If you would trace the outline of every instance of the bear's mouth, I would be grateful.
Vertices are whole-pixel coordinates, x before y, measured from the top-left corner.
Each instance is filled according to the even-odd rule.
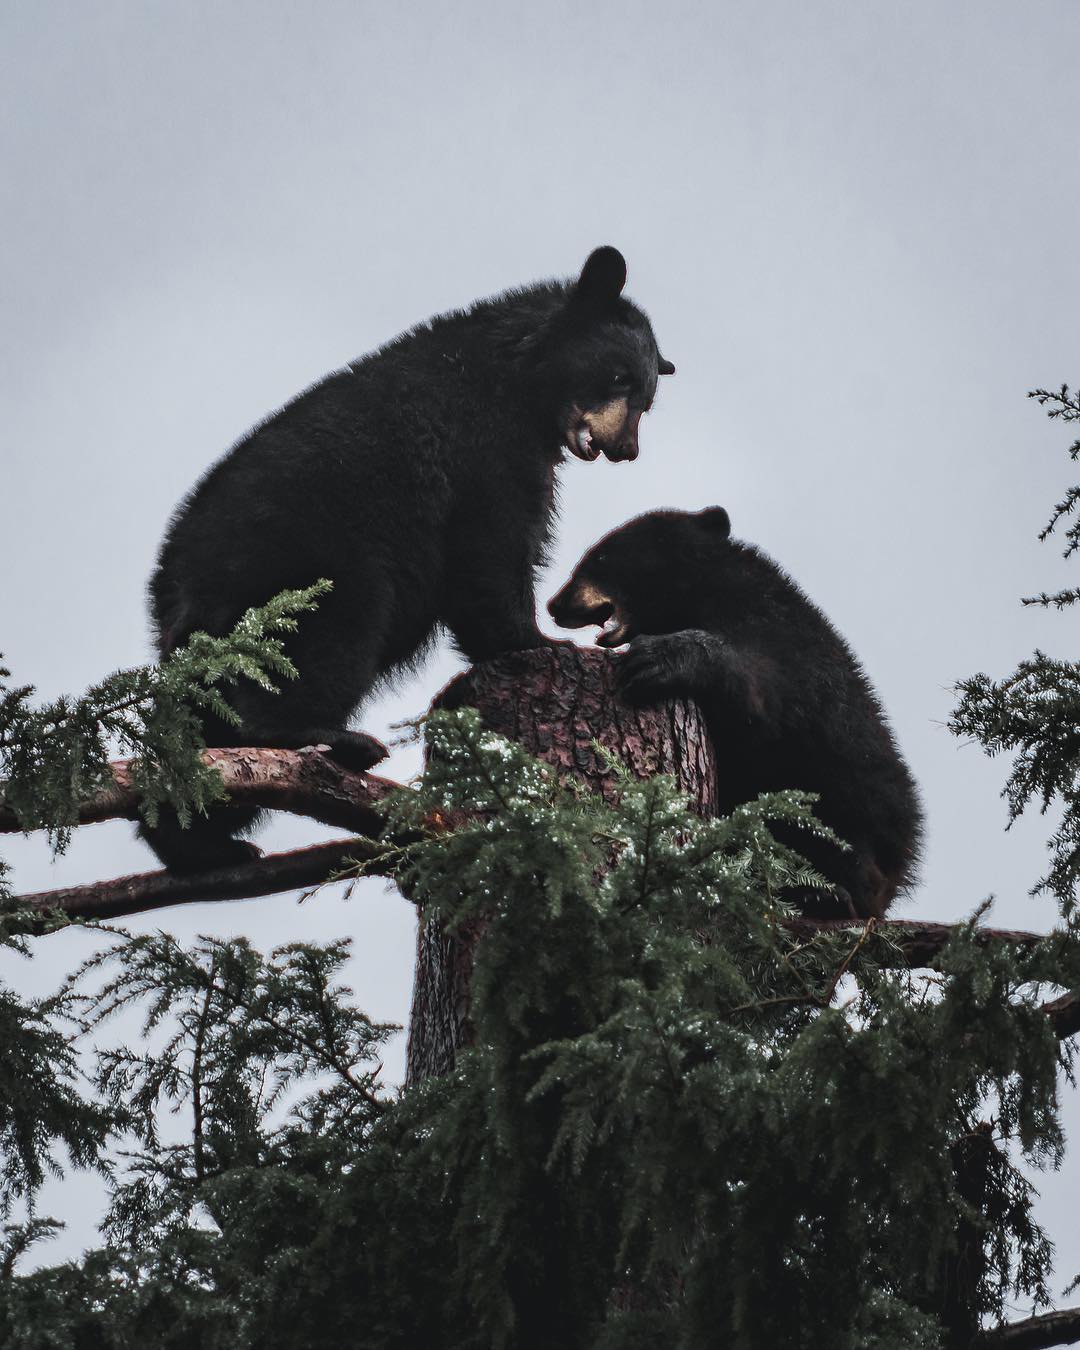
[[[606,616],[598,614],[591,616],[591,622],[601,623],[601,630],[594,640],[594,645],[606,648],[614,648],[629,642],[633,635],[629,622],[623,618],[614,606],[609,606],[610,611]]]
[[[636,459],[638,453],[638,425],[641,415],[641,411],[631,411],[627,398],[615,398],[592,409],[574,403],[570,408],[563,439],[568,450],[579,459],[589,462],[595,461],[602,452],[611,462]]]
[[[588,581],[571,579],[547,604],[548,611],[561,628],[581,628],[596,624],[602,628],[594,641],[596,645],[608,648],[620,646],[635,636],[630,622],[623,614],[616,600]]]
[[[592,431],[583,417],[570,429],[566,438],[566,446],[575,456],[584,461],[589,462],[595,461],[601,453],[601,446],[594,441]]]

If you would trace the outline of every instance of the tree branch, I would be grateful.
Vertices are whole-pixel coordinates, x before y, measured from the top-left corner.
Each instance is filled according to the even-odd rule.
[[[252,898],[320,884],[352,858],[365,861],[371,874],[382,875],[375,862],[383,848],[369,837],[343,839],[256,859],[199,874],[181,875],[162,871],[131,875],[94,883],[21,896],[18,903],[33,910],[59,910],[73,918],[100,919],[115,918],[178,904]],[[319,747],[299,751],[259,748],[217,748],[204,751],[203,760],[219,770],[231,799],[298,815],[373,837],[382,831],[381,804],[400,784],[379,776],[347,770]],[[956,929],[953,925],[909,920],[872,920],[873,928],[897,946],[896,967],[931,966]],[[88,824],[116,818],[139,820],[131,759],[112,762],[113,783],[79,806],[78,824]],[[1043,1005],[1061,1039],[1080,1032],[1080,993],[1068,993]],[[809,942],[818,933],[865,927],[867,921],[855,919],[816,920],[796,917],[785,924],[798,937]],[[984,928],[976,931],[979,941],[1032,946],[1044,935],[1022,931]],[[0,832],[18,832],[20,823],[0,795]],[[430,822],[435,829],[452,828],[453,822],[442,819]]]
[[[899,964],[915,968],[930,966],[961,925],[957,925],[928,921],[894,919],[874,920],[844,918],[823,920],[797,918],[786,921],[785,926],[796,935],[809,940],[821,933],[854,929],[871,925],[875,931],[897,945],[904,958]],[[1005,943],[1029,948],[1043,940],[1046,935],[1027,931],[980,927],[976,929],[977,940],[986,943]]]
[[[1009,1324],[983,1332],[977,1337],[974,1343],[978,1350],[1046,1350],[1050,1347],[1075,1344],[1080,1340],[1080,1309],[1068,1309],[1033,1317],[1020,1322]]]
[[[323,883],[351,859],[371,863],[385,851],[383,846],[369,838],[351,837],[267,856],[196,874],[175,874],[165,871],[135,874],[90,884],[19,896],[15,903],[27,909],[43,911],[58,910],[72,918],[109,919],[185,903],[212,902],[259,897]],[[371,875],[382,875],[377,866],[368,868]]]
[[[380,870],[377,860],[385,847],[369,837],[343,839],[272,855],[197,874],[179,874],[157,871],[20,896],[17,903],[32,909],[54,909],[77,918],[112,918],[176,904],[254,898],[323,882],[349,858],[364,861],[370,875],[389,875],[389,865]],[[930,966],[955,931],[955,925],[909,920],[870,920],[872,930],[888,938],[897,947],[896,967]],[[823,933],[866,929],[867,920],[792,918],[783,923],[798,938],[806,942]],[[1080,996],[1068,994],[1044,1005],[1045,1011],[1068,1030],[1058,1030],[1062,1036],[1080,1029]],[[980,941],[1030,946],[1042,940],[1043,935],[1026,931],[983,928],[976,931]],[[374,807],[357,806],[357,815],[378,829],[382,822]],[[433,829],[452,829],[455,822],[441,818],[430,822]],[[389,780],[374,780],[381,795],[393,785]],[[357,779],[370,779],[369,775],[345,775]],[[293,752],[258,752],[277,756]]]
[[[313,747],[298,751],[256,748],[209,749],[202,754],[203,761],[219,770],[228,794],[235,801],[305,816],[335,827],[375,834],[382,825],[377,806],[398,784],[382,777],[346,770],[321,748]],[[91,824],[114,818],[139,820],[138,799],[132,785],[133,760],[119,760],[110,764],[114,782],[80,805],[77,824]],[[22,828],[13,811],[5,805],[0,794],[0,832],[17,832]]]

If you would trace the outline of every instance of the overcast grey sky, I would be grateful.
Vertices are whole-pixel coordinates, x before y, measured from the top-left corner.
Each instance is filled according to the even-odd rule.
[[[1035,535],[1070,476],[1066,435],[1023,398],[1031,386],[1077,380],[1079,6],[1073,0],[805,3],[795,0],[418,4],[9,0],[0,9],[0,134],[3,494],[0,498],[0,645],[18,678],[53,696],[150,655],[143,589],[169,511],[204,468],[255,421],[313,380],[431,314],[518,283],[575,271],[595,244],[613,242],[628,256],[631,294],[650,312],[662,349],[679,367],[644,424],[637,464],[567,464],[557,550],[541,593],[546,599],[586,545],[631,514],[659,505],[727,505],[737,533],[775,555],[840,627],[875,681],[924,796],[929,824],[923,886],[904,914],[956,919],[993,892],[1000,923],[1045,928],[1053,911],[1025,894],[1043,868],[1046,823],[1035,819],[1003,834],[1002,769],[947,734],[952,682],[981,668],[1001,675],[1037,645],[1072,656],[1074,619],[1020,609],[1018,596],[1062,584],[1066,567]],[[248,935],[256,944],[353,934],[352,977],[361,1004],[378,1019],[405,1019],[412,975],[412,917],[404,901],[372,881],[344,905],[332,891],[298,911],[291,897],[177,909],[131,927]],[[67,857],[51,868],[40,839],[5,844],[21,890],[145,869],[154,862],[122,823],[80,831]],[[376,734],[421,711],[458,663],[444,647],[411,681],[367,706],[360,722]],[[1062,1284],[1080,1268],[1076,1160],[1043,1181],[1042,1213],[1060,1247]],[[69,1180],[44,1206],[73,1222],[57,1253],[89,1240],[94,1188]],[[50,987],[88,946],[80,933],[47,939],[22,987]],[[276,848],[323,836],[314,824],[281,819],[260,840]],[[397,752],[389,772],[405,776],[418,766],[414,749]]]

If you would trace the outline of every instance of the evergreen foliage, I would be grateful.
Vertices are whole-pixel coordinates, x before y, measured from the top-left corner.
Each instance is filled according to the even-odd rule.
[[[957,1350],[1019,1305],[1047,1306],[1053,1253],[1034,1217],[1028,1172],[1060,1162],[1059,1088],[1072,1080],[1072,1053],[1040,1006],[1056,990],[1080,987],[1080,936],[1071,922],[1029,946],[978,941],[973,914],[929,971],[905,971],[877,924],[799,936],[779,894],[808,871],[769,831],[780,820],[815,828],[807,797],[786,791],[743,806],[726,819],[701,820],[667,778],[624,782],[617,808],[569,786],[465,710],[428,719],[433,757],[421,782],[391,800],[384,847],[407,894],[447,927],[482,927],[471,994],[475,1041],[453,1073],[397,1096],[379,1087],[379,1052],[389,1030],[365,1018],[340,980],[348,944],[291,944],[263,957],[242,940],[203,939],[187,950],[166,934],[115,937],[43,1003],[0,996],[0,1189],[8,1224],[0,1251],[0,1345],[17,1350],[127,1350],[132,1347],[514,1350],[731,1347],[735,1350]],[[214,794],[191,769],[199,738],[189,710],[235,675],[288,671],[274,638],[314,596],[281,598],[239,636],[193,647],[188,667],[114,677],[85,697],[33,714],[23,689],[4,694],[0,740],[19,818],[63,843],[80,797],[102,782],[110,735],[145,757],[148,800],[200,809]],[[1008,682],[967,681],[954,726],[994,750],[1019,750],[1008,798],[1014,815],[1034,796],[1067,804],[1048,882],[1071,917],[1076,880],[1073,667],[1037,655]],[[32,1200],[62,1151],[73,1166],[102,1168],[111,1194],[100,1246],[75,1263],[31,1269],[25,1253],[56,1230]],[[137,1008],[144,1022],[138,1046],[107,1044],[110,1017]],[[0,941],[29,950],[30,921],[7,901]],[[1076,400],[1063,388],[1050,415],[1080,417]],[[1076,489],[1057,508],[1051,529],[1080,499]]]
[[[1051,868],[1034,890],[1053,894],[1067,919],[1075,908],[1080,877],[1080,662],[1053,658],[1037,650],[1008,677],[996,682],[981,672],[958,685],[961,697],[950,724],[956,734],[971,737],[982,745],[988,754],[1013,753],[1015,757],[1003,791],[1011,823],[1034,801],[1043,812],[1058,802],[1063,809],[1061,821],[1050,838]],[[1071,558],[1080,546],[1080,486],[1072,486],[1057,503],[1039,538],[1044,541],[1063,524],[1064,557]],[[1030,392],[1051,418],[1069,422],[1080,421],[1080,395],[1064,384],[1055,393],[1041,388]],[[1064,609],[1080,600],[1080,588],[1024,598],[1023,604]],[[1071,460],[1080,458],[1079,438],[1067,449]]]
[[[116,750],[137,756],[135,781],[147,819],[154,824],[160,804],[170,803],[185,822],[223,796],[219,775],[198,757],[205,747],[197,714],[205,710],[235,725],[239,718],[222,695],[221,686],[244,678],[273,690],[273,678],[296,678],[296,668],[286,655],[282,636],[297,631],[297,615],[316,608],[318,599],[330,590],[330,582],[320,581],[305,589],[281,593],[266,605],[248,610],[227,637],[198,633],[160,665],[115,672],[76,699],[65,696],[39,708],[31,706],[32,686],[8,686],[10,672],[0,667],[0,779],[3,783],[3,804],[15,812],[24,830],[46,829],[55,849],[62,852],[78,819],[77,804],[113,782],[107,763]]]
[[[167,936],[121,937],[72,977],[63,1011],[84,1036],[123,1006],[145,1009],[145,1046],[99,1052],[93,1096],[110,1119],[111,1199],[103,1247],[78,1262],[0,1281],[0,1343],[25,1350],[56,1346],[401,1347],[584,1346],[878,1347],[945,1346],[963,1224],[987,1250],[972,1292],[977,1308],[997,1317],[1012,1298],[1045,1301],[1050,1250],[1031,1214],[1031,1188],[1009,1160],[1013,1149],[1032,1166],[1054,1165],[1061,1153],[1056,1094],[1064,1057],[1039,1003],[1044,986],[1080,981],[1080,944],[1064,932],[1029,950],[988,949],[963,928],[932,975],[883,970],[884,936],[869,928],[797,940],[775,896],[803,864],[771,839],[769,821],[810,819],[808,801],[788,792],[744,806],[727,819],[702,821],[666,778],[625,783],[619,808],[562,787],[520,748],[485,732],[469,711],[433,716],[428,731],[437,751],[423,782],[394,801],[388,829],[398,839],[436,812],[469,814],[452,834],[423,835],[399,852],[401,883],[446,924],[484,923],[472,996],[477,1041],[453,1074],[394,1099],[376,1089],[379,1047],[388,1029],[370,1024],[336,983],[346,945],[294,944],[262,959],[242,941],[203,941],[187,952]],[[975,1205],[956,1162],[993,1120]]]
[[[59,1019],[70,1010],[71,998],[65,988],[56,997],[25,1004],[8,988],[0,985],[0,1215],[7,1219],[15,1201],[30,1202],[47,1175],[63,1175],[55,1152],[62,1145],[72,1166],[97,1167],[113,1119],[107,1108],[82,1096],[77,1054]],[[26,917],[13,910],[5,865],[0,861],[0,947],[29,957]],[[0,1269],[9,1275],[24,1246],[49,1234],[49,1221],[33,1221],[27,1226],[8,1227],[0,1256]]]

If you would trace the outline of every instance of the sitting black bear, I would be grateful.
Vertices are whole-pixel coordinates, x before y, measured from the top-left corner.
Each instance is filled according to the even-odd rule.
[[[817,815],[852,847],[847,853],[802,831],[777,829],[777,835],[800,852],[838,889],[833,896],[805,892],[792,896],[807,913],[881,916],[913,876],[923,822],[915,785],[893,739],[876,696],[849,647],[823,615],[781,568],[751,545],[731,538],[729,514],[719,506],[698,512],[654,511],[629,521],[592,546],[547,608],[562,627],[604,624],[596,643],[610,648],[630,643],[618,663],[617,678],[625,698],[638,705],[680,695],[694,699],[701,707],[717,752],[721,811],[775,789],[798,788],[818,793]]]
[[[659,374],[671,374],[645,314],[622,295],[627,266],[617,250],[604,246],[590,255],[576,283],[548,282],[512,291],[418,326],[381,349],[327,377],[259,425],[203,477],[172,518],[149,589],[159,651],[165,657],[197,630],[224,635],[248,607],[326,577],[334,587],[286,646],[300,673],[276,695],[245,681],[227,693],[243,727],[205,718],[206,742],[291,748],[322,742],[352,768],[368,768],[386,752],[372,737],[345,729],[348,719],[376,683],[416,660],[441,624],[471,661],[546,643],[535,622],[534,573],[543,559],[554,509],[555,472],[565,448],[581,459],[633,460],[638,454],[638,420],[653,402]],[[254,847],[229,836],[250,824],[255,814],[227,806],[181,830],[172,815],[143,835],[173,870],[199,869],[251,856]]]

